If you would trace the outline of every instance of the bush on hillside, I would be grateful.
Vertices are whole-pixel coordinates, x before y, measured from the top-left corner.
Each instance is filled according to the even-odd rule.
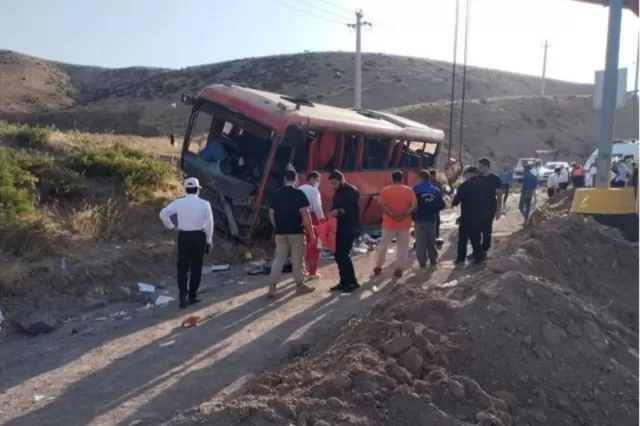
[[[49,145],[52,132],[52,128],[36,127],[32,127],[22,124],[13,124],[0,121],[0,135],[12,138],[22,147],[36,149],[41,149]]]
[[[14,151],[4,147],[0,147],[0,194],[0,226],[10,226],[21,222],[34,211],[37,201],[36,186],[37,178],[26,169],[23,164]]]
[[[135,198],[144,195],[148,190],[158,188],[173,176],[173,166],[166,162],[153,158],[141,151],[121,144],[117,144],[109,148],[93,149],[81,149],[70,154],[72,168],[88,177],[116,178],[123,184],[127,194]]]

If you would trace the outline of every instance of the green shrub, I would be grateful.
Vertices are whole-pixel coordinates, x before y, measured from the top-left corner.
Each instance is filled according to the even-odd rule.
[[[16,154],[8,148],[0,147],[0,193],[0,225],[14,225],[23,221],[28,215],[34,211],[37,201],[37,197],[35,185],[38,179],[25,168]]]
[[[121,144],[117,144],[111,147],[99,149],[84,149],[72,152],[70,156],[73,169],[89,177],[116,178],[123,184],[127,194],[136,198],[147,193],[151,189],[157,188],[170,179],[173,173],[173,167],[169,163],[153,158],[141,151]]]
[[[15,124],[4,122],[0,122],[0,135],[12,138],[22,147],[36,149],[41,149],[48,146],[51,138],[52,130],[51,128],[41,127],[32,127],[22,124]]]

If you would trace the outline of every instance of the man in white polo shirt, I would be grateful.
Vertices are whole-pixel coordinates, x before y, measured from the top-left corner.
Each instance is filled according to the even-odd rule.
[[[212,241],[214,226],[212,211],[210,203],[198,196],[200,186],[197,178],[191,177],[186,179],[184,184],[186,195],[173,201],[162,210],[159,215],[164,225],[171,230],[178,229],[177,247],[178,251],[177,270],[177,277],[179,292],[180,308],[185,308],[189,305],[198,303],[197,292],[200,285],[204,252],[209,253],[212,247]],[[172,223],[170,216],[177,215],[177,227]]]

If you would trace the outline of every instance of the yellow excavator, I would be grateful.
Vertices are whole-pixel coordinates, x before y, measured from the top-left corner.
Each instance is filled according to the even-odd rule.
[[[629,8],[637,17],[639,12],[638,0],[577,0],[585,2],[600,4],[609,6],[609,14],[607,44],[602,101],[598,146],[597,170],[594,188],[580,188],[575,191],[571,209],[572,213],[588,215],[594,217],[600,223],[615,227],[621,230],[625,237],[633,241],[638,241],[638,214],[637,188],[610,188],[610,173],[612,162],[612,151],[618,80],[618,63],[622,15],[624,8]],[[638,102],[638,94],[633,98],[634,102]]]

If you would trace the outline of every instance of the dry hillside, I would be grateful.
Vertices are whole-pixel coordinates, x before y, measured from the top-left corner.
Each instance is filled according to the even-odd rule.
[[[169,132],[172,124],[179,131],[186,121],[186,111],[183,107],[171,108],[182,92],[194,93],[207,84],[228,80],[241,85],[293,95],[305,94],[318,101],[340,106],[351,106],[353,98],[353,54],[342,52],[310,53],[243,59],[176,70],[135,67],[119,69],[112,69],[64,64],[31,57],[11,51],[0,51],[0,89],[3,94],[0,111],[6,119],[37,124],[54,124],[60,128],[74,128],[95,132],[111,131],[144,135],[156,135]],[[366,108],[379,109],[449,99],[451,84],[451,64],[432,60],[380,54],[363,54],[363,103]],[[481,68],[469,68],[467,80],[467,98],[473,99],[538,94],[539,78]],[[550,80],[547,85],[549,95],[568,95],[591,94],[591,86]]]
[[[558,160],[565,160],[582,162],[590,155],[596,144],[598,118],[590,96],[566,96],[562,97],[508,97],[465,102],[463,134],[463,162],[468,163],[485,156],[503,163],[507,162],[511,164],[519,157],[530,156],[534,150],[558,150]],[[427,123],[435,127],[447,129],[449,125],[450,104],[445,101],[394,108],[393,112],[417,121]],[[454,123],[452,137],[452,157],[459,157],[460,139],[460,104],[455,106]],[[448,140],[441,151],[448,154]]]

